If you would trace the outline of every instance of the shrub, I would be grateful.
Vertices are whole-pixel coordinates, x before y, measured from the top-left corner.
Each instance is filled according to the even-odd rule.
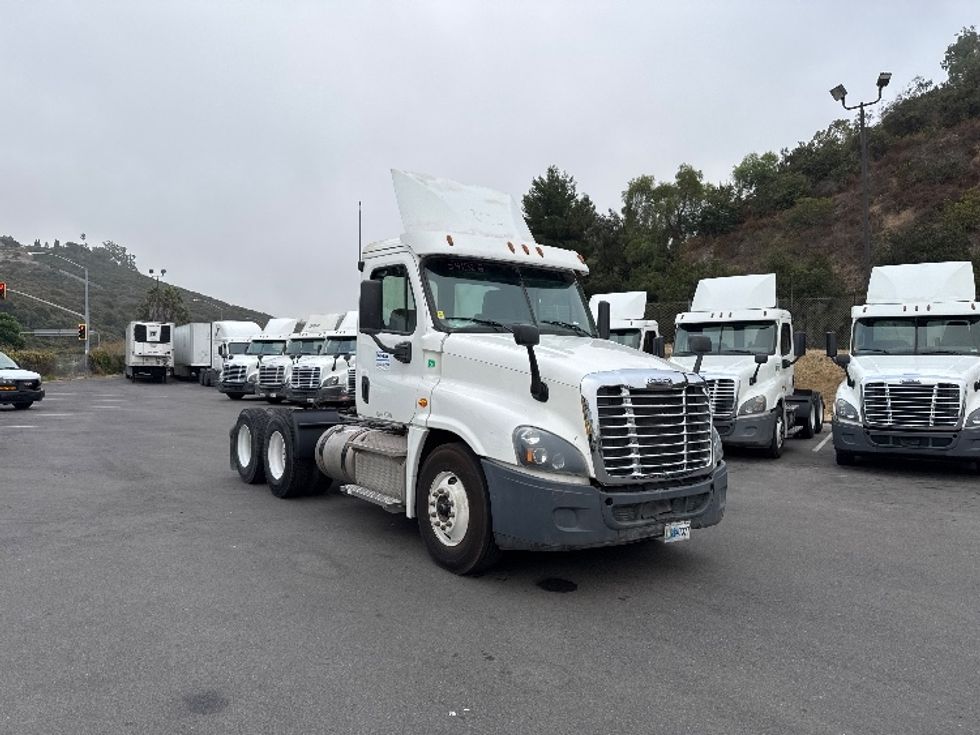
[[[95,374],[107,375],[118,374],[124,372],[125,364],[124,343],[108,343],[107,344],[91,350],[89,356],[89,367]]]
[[[786,222],[793,230],[800,231],[810,228],[829,224],[832,220],[834,209],[834,204],[832,199],[828,197],[802,197],[786,214]]]
[[[57,372],[57,353],[49,350],[26,349],[22,350],[10,350],[6,352],[22,369],[34,371],[42,375],[50,376]]]

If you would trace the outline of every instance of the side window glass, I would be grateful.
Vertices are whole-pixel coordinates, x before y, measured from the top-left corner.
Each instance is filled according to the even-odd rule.
[[[783,323],[781,330],[781,351],[782,355],[787,355],[792,353],[792,340],[790,327],[788,323]]]
[[[404,266],[399,265],[376,270],[372,274],[372,279],[382,281],[382,320],[385,331],[406,334],[414,333],[416,326],[416,305],[407,271]]]

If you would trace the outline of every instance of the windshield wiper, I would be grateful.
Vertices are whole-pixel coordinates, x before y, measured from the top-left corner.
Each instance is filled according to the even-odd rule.
[[[893,354],[888,351],[883,349],[877,348],[861,348],[857,350],[856,349],[855,354],[859,355],[864,354]]]
[[[572,323],[556,320],[541,320],[541,323],[553,325],[568,329],[584,336],[592,337],[591,333],[580,326]]]
[[[753,354],[751,350],[737,349],[725,349],[717,354],[742,354],[746,355]]]
[[[466,320],[474,323],[491,327],[500,330],[510,332],[514,331],[508,326],[496,321],[472,317],[458,316],[449,316],[440,318],[444,321],[451,320]]]
[[[932,350],[926,350],[918,352],[917,354],[926,355],[932,355],[947,354],[952,355],[969,354],[973,353],[961,352],[954,349],[934,349]]]

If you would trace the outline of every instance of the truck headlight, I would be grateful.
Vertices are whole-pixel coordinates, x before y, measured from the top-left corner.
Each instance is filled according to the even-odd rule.
[[[857,408],[843,398],[838,398],[835,403],[835,415],[838,419],[855,422],[859,421],[859,414]]]
[[[582,454],[569,442],[551,433],[535,427],[527,426],[519,426],[514,430],[513,439],[516,457],[519,464],[527,467],[545,471],[566,474],[588,476],[588,467]]]
[[[738,415],[742,416],[762,413],[766,411],[767,405],[766,397],[763,394],[752,398],[744,402],[739,408]]]
[[[980,427],[980,408],[970,413],[966,420],[965,425],[968,427]]]
[[[335,375],[331,375],[326,378],[323,382],[323,386],[326,387],[335,386],[339,384],[340,380],[339,376]]]
[[[724,458],[723,445],[719,432],[712,426],[711,433],[712,447],[712,451],[714,463],[716,465]]]

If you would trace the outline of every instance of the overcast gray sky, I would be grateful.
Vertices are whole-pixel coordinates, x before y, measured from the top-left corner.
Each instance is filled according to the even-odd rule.
[[[401,233],[388,169],[405,168],[499,188],[520,197],[551,162],[569,171],[601,209],[616,208],[628,180],[643,173],[671,179],[679,163],[688,162],[719,182],[745,154],[792,146],[841,115],[826,90],[843,81],[853,99],[873,96],[878,71],[893,71],[892,98],[916,75],[942,80],[939,60],[961,26],[978,23],[977,2],[945,2],[490,2],[241,2],[61,2],[0,0],[0,232],[23,241],[76,239],[84,231],[92,244],[111,239],[135,252],[140,269],[167,267],[167,280],[229,301],[291,317],[355,307],[357,199],[364,200],[364,241]]]

